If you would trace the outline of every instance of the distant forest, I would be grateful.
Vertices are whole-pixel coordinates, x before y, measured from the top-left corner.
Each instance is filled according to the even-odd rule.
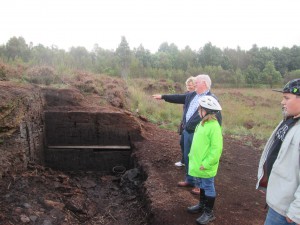
[[[213,45],[210,42],[201,47],[196,51],[187,46],[183,50],[179,50],[175,44],[165,42],[160,45],[156,53],[152,53],[141,45],[138,48],[130,49],[129,44],[124,36],[123,36],[119,45],[115,50],[110,50],[104,49],[96,44],[90,53],[85,47],[71,47],[68,52],[55,46],[50,47],[46,47],[41,44],[35,46],[31,43],[28,44],[23,37],[11,37],[6,44],[0,45],[0,60],[4,63],[12,65],[41,66],[47,66],[52,67],[61,74],[67,72],[74,70],[87,71],[98,74],[106,74],[112,76],[119,76],[125,79],[130,78],[140,78],[169,79],[174,81],[183,83],[188,77],[204,73],[210,75],[214,83],[226,86],[235,87],[246,87],[269,86],[280,85],[290,79],[300,77],[300,46],[295,45],[291,48],[284,47],[280,49],[276,48],[259,47],[254,44],[250,50],[246,51],[238,47],[234,49],[227,48],[223,50]]]

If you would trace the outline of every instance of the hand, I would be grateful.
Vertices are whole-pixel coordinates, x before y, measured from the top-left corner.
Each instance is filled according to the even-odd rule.
[[[205,169],[203,165],[201,165],[199,169],[201,170],[205,170]]]
[[[159,100],[163,99],[162,98],[162,95],[156,94],[152,95],[153,98]]]
[[[289,223],[293,223],[295,221],[293,221],[288,217],[286,217],[287,222]],[[300,225],[300,224],[296,224],[299,225]]]

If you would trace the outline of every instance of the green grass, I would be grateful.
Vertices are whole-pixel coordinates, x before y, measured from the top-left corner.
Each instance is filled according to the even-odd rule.
[[[280,101],[281,103],[282,94],[271,91],[271,89],[249,88],[234,89],[232,88],[218,88],[211,91],[217,95],[222,106],[223,126],[223,130],[224,134],[231,135],[235,137],[250,135],[260,139],[267,139],[280,120],[282,119]],[[139,114],[147,117],[150,121],[159,125],[160,127],[176,131],[182,116],[182,105],[168,103],[163,100],[159,101],[152,98],[151,95],[144,92],[141,85],[135,85],[133,82],[128,83],[131,104],[130,105],[132,111],[134,112],[138,111]]]
[[[225,134],[240,135],[252,135],[260,139],[264,139],[268,138],[275,127],[282,118],[280,101],[281,102],[282,94],[274,92],[270,89],[260,89],[256,88],[252,89],[248,88],[242,89],[214,89],[213,91],[218,97],[223,109],[222,113],[223,117],[223,129]]]
[[[163,100],[157,100],[152,98],[152,94],[144,92],[141,87],[133,83],[128,85],[128,90],[130,94],[130,110],[141,115],[145,116],[149,121],[154,123],[158,125],[162,128],[165,128],[171,130],[176,130],[180,122],[182,116],[183,106],[180,104],[172,104],[168,103]]]

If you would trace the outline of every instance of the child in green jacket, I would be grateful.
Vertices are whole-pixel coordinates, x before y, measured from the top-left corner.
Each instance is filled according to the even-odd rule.
[[[191,148],[189,155],[189,175],[200,178],[200,201],[197,205],[189,207],[187,209],[189,213],[201,213],[201,216],[196,220],[197,224],[206,224],[215,219],[213,212],[213,208],[216,196],[216,193],[214,185],[214,177],[216,176],[219,164],[219,160],[222,152],[223,142],[222,130],[216,118],[215,114],[223,109],[215,98],[211,96],[202,96],[199,101],[199,114],[202,119],[195,131]]]

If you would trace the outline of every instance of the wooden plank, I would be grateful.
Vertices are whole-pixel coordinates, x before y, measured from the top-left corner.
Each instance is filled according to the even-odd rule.
[[[131,146],[47,146],[48,149],[131,149]]]

